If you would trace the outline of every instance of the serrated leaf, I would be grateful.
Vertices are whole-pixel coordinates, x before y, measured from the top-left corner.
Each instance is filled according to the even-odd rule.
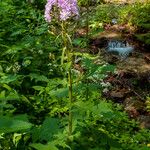
[[[54,134],[58,134],[56,133],[58,132],[60,128],[59,127],[59,120],[55,118],[49,118],[45,119],[45,120],[43,124],[40,129],[40,135],[39,135],[41,140],[44,140],[49,141],[53,138]]]
[[[16,81],[18,78],[18,76],[14,75],[7,75],[9,76],[5,76],[1,77],[0,83],[4,83],[8,84],[8,83]]]
[[[36,29],[36,34],[39,35],[43,34],[43,33],[47,32],[47,24],[42,24],[41,26]]]
[[[20,131],[30,129],[32,126],[32,124],[28,122],[20,120],[19,120],[5,116],[1,116],[0,119],[0,133],[7,133]]]
[[[99,110],[100,113],[112,112],[111,105],[108,103],[104,101],[101,101],[98,105],[93,108]]]
[[[49,92],[49,95],[53,97],[59,97],[59,98],[68,96],[68,88],[60,88],[62,89],[53,90]]]
[[[16,93],[11,92],[11,93],[4,99],[8,101],[9,99],[9,101],[12,100],[19,100],[20,98],[18,94]]]
[[[0,94],[0,100],[6,101],[15,100],[19,100],[20,98],[18,94],[14,92],[10,92],[8,96],[5,95],[5,91],[2,91]]]
[[[16,31],[11,34],[10,36],[13,36],[11,37],[16,36],[22,34],[23,34],[28,30],[22,29],[20,29]]]
[[[45,145],[38,143],[34,143],[29,145],[37,150],[58,150],[58,149],[54,144],[50,143],[49,143],[46,145]]]
[[[115,68],[115,66],[113,65],[108,65],[110,64],[106,65],[103,65],[101,68],[101,73],[104,74],[108,72],[114,72]]]
[[[91,111],[92,111],[92,113],[95,117],[95,115],[98,116],[102,115],[107,119],[111,119],[109,118],[113,117],[113,112],[111,106],[109,105],[110,104],[104,101],[103,101],[101,102],[100,103],[100,104],[94,106]]]
[[[39,95],[43,93],[47,88],[45,88],[41,86],[33,86],[32,88],[38,91],[39,91]]]
[[[28,77],[30,77],[32,81],[33,79],[37,82],[39,81],[48,82],[49,81],[47,77],[46,76],[32,73],[28,75],[30,76]]]

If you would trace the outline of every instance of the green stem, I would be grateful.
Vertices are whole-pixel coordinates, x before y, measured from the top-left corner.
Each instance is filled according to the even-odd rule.
[[[72,86],[73,81],[72,80],[72,75],[71,71],[72,65],[71,53],[69,52],[71,52],[71,48],[69,47],[71,47],[70,42],[68,42],[66,27],[66,25],[64,21],[62,24],[62,30],[63,34],[62,35],[64,45],[66,48],[67,59],[68,57],[67,62],[67,63],[71,65],[69,66],[68,71],[68,84],[69,96],[68,94],[69,98],[69,109],[68,124],[68,135],[70,136],[72,133],[72,126],[73,122],[72,109],[73,96],[72,93],[73,93]]]
[[[88,48],[89,36],[89,0],[87,0],[87,4],[86,9],[87,13],[86,14],[86,34],[87,46]]]
[[[68,121],[69,125],[68,123],[69,130],[68,135],[70,136],[72,133],[72,121],[73,123],[72,119],[73,121],[72,110],[72,78],[71,71],[71,67],[70,67],[68,72],[68,76],[69,90],[69,123]]]

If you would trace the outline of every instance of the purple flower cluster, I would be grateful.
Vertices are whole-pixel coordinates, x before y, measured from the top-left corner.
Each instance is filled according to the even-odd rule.
[[[60,20],[65,21],[63,20],[67,20],[70,17],[76,15],[74,16],[79,16],[78,8],[77,4],[77,0],[47,0],[47,3],[45,7],[45,19],[47,22],[51,22],[51,14],[50,14],[52,10],[53,5],[54,6],[57,6],[59,8],[60,12]]]

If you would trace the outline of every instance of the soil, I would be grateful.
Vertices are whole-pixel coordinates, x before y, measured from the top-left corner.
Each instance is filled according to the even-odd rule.
[[[112,88],[103,93],[104,97],[108,99],[112,99],[114,102],[123,104],[124,108],[124,110],[128,113],[131,118],[137,119],[140,123],[141,128],[150,128],[150,113],[147,109],[147,105],[146,101],[148,96],[150,97],[150,52],[149,52],[143,47],[142,43],[139,43],[134,37],[134,31],[135,31],[134,27],[131,27],[127,25],[111,25],[107,24],[106,26],[105,24],[105,31],[101,32],[96,35],[92,36],[89,43],[89,48],[91,53],[94,54],[99,54],[101,58],[102,59],[111,64],[117,65],[116,66],[116,71],[114,74],[110,74],[105,80],[104,82],[110,83]],[[108,41],[114,39],[122,39],[127,40],[130,44],[134,46],[134,50],[130,55],[129,57],[124,60],[121,60],[118,56],[110,54],[109,54],[105,51]],[[82,29],[77,33],[82,36],[86,35],[86,30]]]
[[[150,96],[150,64],[149,60],[150,56],[148,53],[141,53],[137,55],[135,54],[134,54],[130,56],[124,61],[119,61],[119,60],[115,62],[117,70],[115,74],[111,75],[107,78],[105,82],[107,82],[111,83],[112,87],[112,89],[106,93],[104,93],[105,97],[109,98],[107,99],[112,99],[113,101],[118,103],[118,102],[123,104],[125,110],[129,115],[129,117],[134,118],[139,120],[142,128],[144,127],[149,128],[150,128],[150,112],[146,109],[147,105],[146,104],[147,100],[147,96]],[[148,56],[148,61],[147,59]]]

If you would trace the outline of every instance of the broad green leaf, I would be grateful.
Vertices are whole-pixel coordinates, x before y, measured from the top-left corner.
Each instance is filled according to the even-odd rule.
[[[44,122],[40,129],[40,139],[43,140],[50,141],[54,135],[55,133],[56,135],[59,130],[60,132],[59,124],[59,120],[55,118],[47,118]]]
[[[0,100],[6,101],[15,100],[19,100],[20,99],[19,95],[15,92],[10,92],[8,96],[5,95],[5,91],[2,91],[0,94]]]
[[[47,24],[42,24],[39,28],[39,25],[36,29],[36,33],[37,35],[41,35],[46,32],[47,32]]]
[[[0,96],[0,100],[4,100],[5,98],[6,91],[1,91]]]
[[[34,89],[38,91],[44,91],[44,87],[40,86],[33,86],[33,90]]]
[[[30,76],[31,80],[35,79],[36,82],[40,81],[47,82],[49,81],[47,77],[46,76],[33,73],[31,73],[30,75],[29,73],[29,78]]]
[[[38,92],[39,90],[39,95],[43,93],[43,92],[47,89],[41,86],[33,86],[33,89],[37,90]]]
[[[28,122],[20,120],[15,119],[10,117],[5,116],[1,116],[0,119],[0,133],[5,133],[16,132],[29,129],[32,127],[32,124]]]
[[[7,89],[8,91],[12,91],[12,88],[6,84],[3,84],[3,87]]]
[[[50,96],[55,97],[59,97],[59,98],[68,96],[68,88],[60,88],[62,89],[53,90],[48,93]]]
[[[21,95],[21,100],[29,104],[30,104],[30,100],[26,97],[27,96]]]
[[[18,144],[20,139],[21,139],[22,135],[23,134],[14,133],[13,138],[13,142],[15,145],[16,147],[17,145]]]
[[[16,81],[18,78],[18,76],[14,75],[7,75],[9,76],[5,76],[1,77],[0,83],[4,83],[8,84],[8,83]]]
[[[3,69],[1,65],[0,66],[0,72],[3,72]]]
[[[18,94],[13,92],[9,92],[11,93],[4,99],[11,101],[9,100],[19,100],[20,98]]]
[[[29,145],[37,150],[58,150],[58,149],[54,144],[50,143],[49,143],[46,145],[45,145],[38,143],[34,143]]]
[[[93,107],[93,111],[96,110],[100,112],[98,113],[103,113],[112,112],[111,105],[108,103],[104,101],[101,101],[98,105]]]
[[[83,40],[82,38],[77,38],[73,40],[73,44],[77,46],[79,46]]]
[[[11,37],[16,36],[22,34],[23,34],[28,30],[22,29],[20,29],[16,31],[11,34],[10,36],[13,36]]]
[[[26,114],[20,114],[13,117],[16,121],[17,120],[28,122],[28,115]]]

